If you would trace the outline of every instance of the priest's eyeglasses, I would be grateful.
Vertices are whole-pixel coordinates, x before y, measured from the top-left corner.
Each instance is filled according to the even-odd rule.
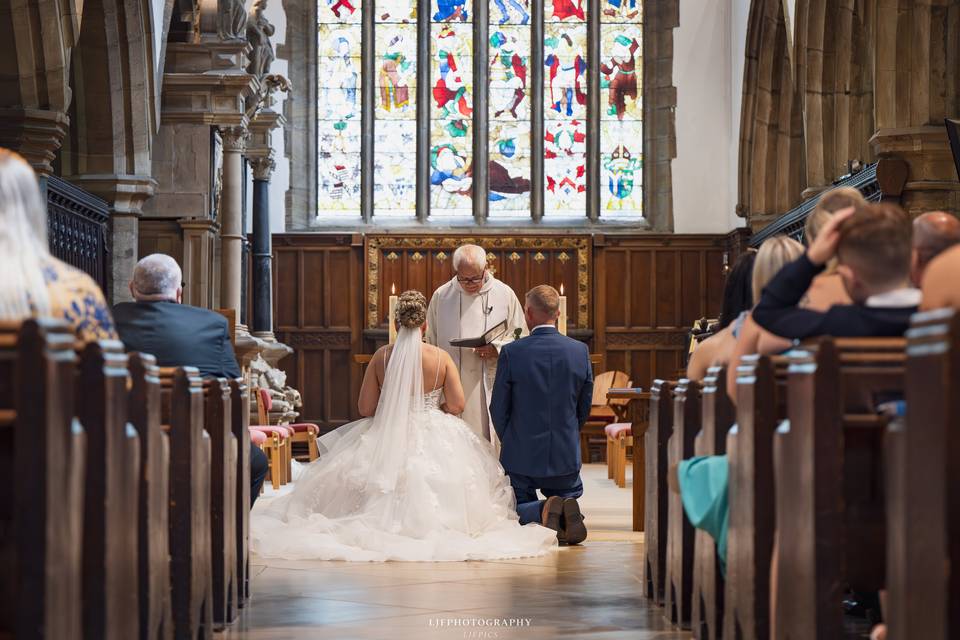
[[[458,275],[457,278],[458,282],[462,284],[478,284],[482,283],[484,279],[484,275],[467,278],[462,277]]]

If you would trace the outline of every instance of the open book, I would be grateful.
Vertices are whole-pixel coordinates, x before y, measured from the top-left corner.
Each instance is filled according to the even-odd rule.
[[[470,338],[459,338],[450,340],[450,345],[456,347],[478,348],[488,345],[502,337],[507,331],[506,319],[491,328],[478,337]]]

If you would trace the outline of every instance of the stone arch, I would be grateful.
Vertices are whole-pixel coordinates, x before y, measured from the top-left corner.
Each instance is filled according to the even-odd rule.
[[[156,126],[156,100],[152,14],[149,0],[126,2],[122,0],[86,0],[84,21],[73,61],[72,82],[75,93],[71,108],[72,123],[68,147],[63,159],[63,174],[82,181],[85,176],[150,176],[150,151]]]
[[[13,53],[0,56],[0,144],[16,149],[42,174],[52,173],[51,164],[67,130],[67,112],[71,99],[69,76],[71,54],[79,36],[81,25],[82,0],[11,0],[0,4],[0,40],[14,45],[6,50]]]
[[[740,138],[738,214],[760,223],[794,206],[799,201],[805,180],[803,122],[800,106],[800,94],[797,90],[791,63],[782,0],[754,0],[750,12],[747,36]]]

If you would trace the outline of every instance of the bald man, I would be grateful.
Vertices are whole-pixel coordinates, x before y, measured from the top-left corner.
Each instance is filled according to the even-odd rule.
[[[913,253],[911,269],[911,278],[914,284],[919,287],[923,281],[925,271],[932,260],[946,250],[960,242],[960,221],[957,217],[942,211],[926,212],[913,220]]]
[[[960,309],[960,287],[957,282],[960,277],[960,244],[947,250],[931,261],[923,276],[921,309],[925,310],[949,307]]]

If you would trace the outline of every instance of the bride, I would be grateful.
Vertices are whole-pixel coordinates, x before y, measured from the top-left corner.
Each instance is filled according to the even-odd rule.
[[[407,291],[399,297],[396,312],[399,328],[396,344],[378,349],[366,371],[359,399],[360,414],[366,417],[319,438],[321,456],[305,467],[290,493],[255,508],[251,514],[251,547],[261,557],[365,561],[442,561],[487,560],[540,555],[557,547],[557,531],[535,524],[520,526],[512,488],[489,443],[481,440],[455,415],[464,409],[464,393],[454,364],[446,351],[422,342],[426,315],[426,298],[418,291]]]

